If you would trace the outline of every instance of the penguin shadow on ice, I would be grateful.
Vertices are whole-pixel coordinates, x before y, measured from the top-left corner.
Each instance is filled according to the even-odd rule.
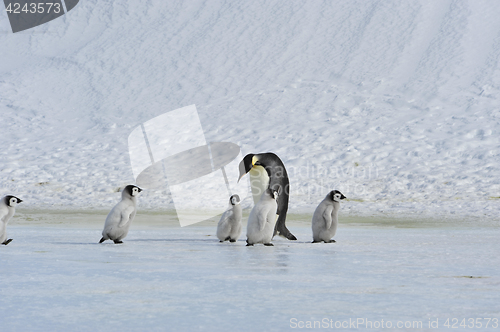
[[[122,191],[122,197],[120,202],[112,208],[107,217],[105,223],[102,233],[102,237],[99,243],[101,243],[107,240],[112,240],[116,244],[124,243],[122,241],[127,235],[131,224],[137,212],[137,200],[136,198],[142,189],[134,185],[127,185]]]
[[[247,246],[252,246],[257,243],[261,243],[267,246],[274,246],[271,242],[274,235],[275,226],[277,218],[276,211],[278,207],[277,202],[279,195],[278,191],[268,188],[263,193],[260,199],[250,212],[247,224]]]
[[[338,213],[340,209],[340,201],[346,198],[339,190],[332,190],[317,207],[312,218],[312,223],[313,243],[318,243],[323,241],[325,243],[335,243],[336,241],[332,238],[335,236],[338,224]]]
[[[0,244],[4,245],[8,245],[13,239],[7,239],[6,227],[9,221],[15,212],[15,208],[18,204],[22,202],[22,200],[16,197],[11,195],[7,195],[0,200]]]
[[[217,236],[221,243],[222,242],[227,241],[232,242],[236,242],[241,234],[242,226],[241,222],[242,216],[242,208],[240,204],[240,198],[237,194],[230,196],[229,203],[229,208],[222,215],[217,227]]]

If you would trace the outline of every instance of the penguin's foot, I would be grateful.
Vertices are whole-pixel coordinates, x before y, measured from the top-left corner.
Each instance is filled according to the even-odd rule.
[[[275,246],[271,243],[264,243],[265,246]]]
[[[231,239],[229,235],[228,237],[226,237],[224,241],[227,241]]]
[[[104,237],[102,237],[99,242],[100,243],[104,242],[105,241]]]
[[[315,240],[310,243],[319,243],[323,241],[317,241]]]
[[[246,247],[247,246],[253,246],[253,244],[247,243]]]
[[[121,244],[124,242],[120,240],[114,240],[114,243],[117,244]]]
[[[233,243],[237,241],[235,239],[231,239],[230,238],[229,242]]]
[[[282,236],[288,239],[289,240],[297,240],[297,238],[285,227],[280,228],[282,229],[278,229],[276,230],[274,236],[277,232],[280,236]]]
[[[5,240],[2,244],[4,245],[8,245],[13,239],[9,239]]]
[[[223,243],[225,241],[220,240],[219,243]]]
[[[335,243],[336,241],[332,239],[328,241],[323,241],[326,243]]]

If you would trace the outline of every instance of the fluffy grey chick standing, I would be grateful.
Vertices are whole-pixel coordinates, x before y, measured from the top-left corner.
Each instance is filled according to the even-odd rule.
[[[259,200],[251,211],[248,219],[247,228],[247,246],[252,246],[257,243],[262,243],[267,246],[274,246],[271,242],[274,234],[274,230],[277,218],[276,212],[278,207],[277,202],[279,194],[276,190],[268,188],[264,192]]]
[[[136,208],[137,203],[136,198],[138,194],[143,190],[135,185],[127,185],[122,191],[122,200],[111,210],[106,219],[103,231],[102,232],[102,237],[99,243],[101,243],[108,239],[114,241],[115,244],[122,243],[122,239],[126,237],[131,223],[135,217],[137,209]]]
[[[317,207],[313,215],[312,221],[313,243],[324,241],[326,243],[333,243],[337,241],[331,239],[335,236],[338,224],[338,212],[340,208],[340,201],[346,198],[341,192],[333,189]]]
[[[242,217],[242,209],[240,204],[240,200],[239,196],[235,194],[230,197],[229,204],[229,209],[224,212],[218,224],[217,229],[217,236],[221,242],[227,241],[234,242],[238,239],[241,233],[242,227],[241,221]]]
[[[7,224],[15,212],[15,208],[18,204],[22,202],[22,200],[16,197],[11,195],[7,195],[0,200],[0,244],[6,245],[10,243],[13,239],[6,239],[7,237],[6,228]]]

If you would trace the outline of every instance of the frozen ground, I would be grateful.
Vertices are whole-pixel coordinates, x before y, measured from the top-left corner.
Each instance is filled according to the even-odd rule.
[[[13,242],[0,251],[0,287],[2,331],[147,331],[279,331],[292,329],[301,322],[331,320],[339,324],[360,318],[376,323],[389,322],[395,327],[398,322],[422,322],[422,328],[411,330],[430,331],[428,324],[438,319],[440,330],[445,330],[444,324],[448,318],[500,318],[499,292],[500,279],[499,244],[500,232],[498,225],[477,221],[457,221],[437,224],[428,220],[417,221],[365,218],[344,218],[336,237],[337,244],[311,244],[311,231],[305,215],[290,215],[290,229],[299,237],[297,243],[276,238],[274,247],[244,247],[244,236],[235,244],[219,243],[215,236],[216,221],[180,228],[172,215],[140,213],[123,245],[98,244],[105,214],[97,212],[90,214],[63,211],[40,213],[25,211],[17,215],[8,230]],[[359,324],[358,330],[381,330]]]

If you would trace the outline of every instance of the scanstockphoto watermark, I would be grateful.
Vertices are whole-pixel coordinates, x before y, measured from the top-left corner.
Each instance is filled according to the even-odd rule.
[[[292,165],[287,167],[286,170],[279,166],[274,166],[273,170],[278,177],[286,173],[293,185],[288,185],[281,189],[285,191],[289,196],[292,192],[294,195],[305,196],[309,198],[328,194],[333,189],[338,189],[355,196],[364,196],[366,189],[365,182],[376,180],[379,176],[379,168],[374,164],[366,166],[355,165],[351,167],[326,166],[322,164],[316,165],[309,162],[305,165],[296,167]],[[250,183],[252,190],[257,195],[261,194],[260,177],[260,172],[267,172],[262,168],[256,168],[254,171],[254,177],[250,179]],[[299,187],[294,187],[293,184],[299,182],[306,184]]]
[[[379,174],[378,168],[376,164],[362,165],[355,163],[351,166],[337,166],[325,165],[325,163],[319,164],[315,164],[308,161],[305,165],[297,166],[290,165],[292,166],[287,167],[287,174],[291,178],[327,179],[325,178],[334,179],[357,179],[372,180],[378,178]]]
[[[290,328],[299,329],[340,329],[344,330],[349,329],[357,329],[361,328],[370,329],[392,329],[396,328],[401,329],[421,329],[425,327],[431,327],[431,321],[425,323],[420,320],[409,321],[395,320],[383,320],[385,319],[376,320],[364,318],[352,318],[341,320],[336,320],[328,318],[324,318],[320,320],[299,320],[296,318],[290,318]]]
[[[343,330],[352,329],[374,329],[378,330],[385,329],[429,329],[460,329],[478,330],[488,328],[498,329],[500,325],[498,318],[485,317],[477,318],[468,317],[470,318],[448,318],[444,319],[436,318],[430,318],[426,320],[387,320],[381,319],[353,318],[337,320],[326,318],[319,320],[300,320],[296,318],[291,318],[289,327],[295,329],[339,329]]]
[[[29,29],[46,23],[62,16],[66,14],[78,4],[79,0],[4,0],[5,10],[7,13],[13,34],[15,33]]]

